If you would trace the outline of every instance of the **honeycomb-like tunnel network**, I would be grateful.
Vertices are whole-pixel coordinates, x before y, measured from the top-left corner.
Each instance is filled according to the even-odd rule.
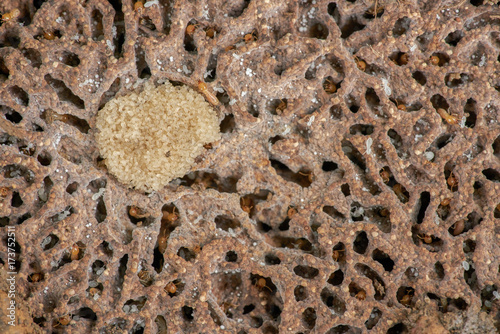
[[[5,245],[8,224],[16,229],[18,328],[28,333],[447,333],[494,333],[500,329],[500,11],[498,1],[337,0],[280,1],[276,0],[195,1],[154,0],[143,4],[129,0],[5,1],[0,6],[4,19],[0,27],[0,237]],[[146,193],[126,188],[109,175],[95,144],[96,113],[108,100],[141,87],[145,80],[169,80],[176,85],[196,86],[201,79],[217,97],[222,140],[207,145],[188,175],[172,181],[162,191]],[[2,245],[0,263],[6,269],[7,249]],[[2,270],[1,293],[5,298],[5,274]]]

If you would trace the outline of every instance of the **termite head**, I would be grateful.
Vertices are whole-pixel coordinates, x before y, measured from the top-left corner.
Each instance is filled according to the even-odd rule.
[[[361,301],[366,299],[366,292],[364,290],[360,290],[357,294],[356,292],[355,298]]]
[[[331,94],[335,93],[337,89],[337,87],[335,83],[334,83],[332,79],[328,78],[323,82],[323,89],[324,89],[326,93]]]
[[[138,15],[142,15],[144,11],[144,2],[142,1],[138,1],[134,3],[134,10]]]
[[[2,20],[3,22],[7,22],[15,19],[20,16],[20,10],[16,8],[9,12],[2,15]]]

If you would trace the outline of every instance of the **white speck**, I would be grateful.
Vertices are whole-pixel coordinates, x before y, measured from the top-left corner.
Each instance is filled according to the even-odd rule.
[[[470,266],[468,262],[467,261],[463,261],[462,264],[462,266],[466,272],[467,271],[470,269]]]
[[[500,294],[499,292],[495,290],[496,291],[493,291],[494,300],[499,300],[500,298]]]
[[[235,104],[236,102],[236,100],[235,99],[231,99],[229,102],[229,106],[230,104],[231,106]]]
[[[373,139],[371,137],[367,139],[366,144],[366,152],[367,154],[371,154],[372,153],[371,148],[371,147],[373,143]]]
[[[152,6],[156,4],[156,5],[160,5],[159,4],[158,0],[151,0],[153,1],[149,1],[144,4],[144,7],[147,8]]]
[[[235,59],[240,59],[240,56],[234,53],[232,54]]]
[[[253,75],[252,70],[249,68],[247,68],[246,71],[246,75],[250,77],[254,76]]]
[[[434,157],[434,153],[430,151],[428,151],[423,154],[425,158],[429,161],[431,161]]]
[[[111,51],[114,51],[115,47],[110,40],[106,40],[106,43],[108,47]]]
[[[307,126],[311,126],[311,125],[314,121],[315,120],[315,116],[313,114],[313,117],[312,115],[307,123]]]
[[[383,88],[384,86],[384,91],[387,96],[390,96],[392,92],[392,91],[388,84],[388,80],[384,78],[380,79],[382,80]]]
[[[57,23],[62,24],[63,23],[63,19],[60,15],[56,20]]]
[[[241,94],[242,98],[243,97],[248,93],[245,91],[243,91]]]
[[[416,50],[417,46],[418,45],[414,44],[410,47],[410,51],[412,52]]]
[[[261,88],[259,88],[258,91],[258,93],[261,93]]]

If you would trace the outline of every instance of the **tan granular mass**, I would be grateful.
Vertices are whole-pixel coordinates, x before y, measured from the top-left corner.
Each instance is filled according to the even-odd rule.
[[[185,86],[175,87],[168,82],[156,88],[153,83],[147,82],[143,91],[138,94],[134,93],[110,100],[98,114],[96,122],[97,133],[95,137],[101,154],[110,173],[116,176],[118,180],[125,184],[141,190],[159,190],[174,178],[183,176],[188,172],[196,157],[202,153],[203,145],[220,139],[218,121],[215,112],[199,93]]]
[[[500,329],[500,116],[500,13],[498,1],[472,0],[423,1],[419,0],[285,1],[272,0],[218,1],[47,1],[0,1],[0,13],[21,11],[0,25],[0,238],[6,240],[6,225],[16,226],[17,292],[20,326],[36,333],[305,333],[495,333]],[[108,102],[140,90],[144,83],[171,82],[173,86],[194,88],[214,105],[222,138],[204,146],[185,176],[177,177],[156,191],[132,189],[113,177],[97,147],[97,116]],[[139,129],[141,135],[159,141],[151,129]],[[5,269],[7,250],[1,247],[0,260]]]

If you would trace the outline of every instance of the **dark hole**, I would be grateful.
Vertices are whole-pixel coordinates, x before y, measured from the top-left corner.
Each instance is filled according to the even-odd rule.
[[[185,247],[181,247],[176,254],[185,260],[187,261],[191,261],[195,259],[196,255],[194,252]]]
[[[410,26],[411,22],[411,21],[408,17],[405,17],[398,19],[395,24],[393,30],[393,35],[394,37],[398,37],[406,33]]]
[[[350,196],[350,188],[349,184],[346,183],[341,185],[341,190],[345,197]]]
[[[425,76],[421,71],[417,71],[413,73],[412,76],[417,82],[418,83],[423,86],[424,85],[425,85],[427,81]]]
[[[282,262],[281,261],[276,255],[270,254],[266,254],[265,259],[265,263],[268,265],[278,265]]]
[[[345,218],[343,214],[338,211],[332,206],[324,206],[323,209],[323,211],[331,217],[335,219],[340,219]]]
[[[341,285],[344,279],[344,275],[343,271],[339,269],[332,273],[328,279],[327,282],[332,285],[335,286]]]
[[[1,108],[3,109],[7,108],[10,109],[6,114],[5,112],[5,118],[12,123],[17,124],[21,122],[23,118],[20,114],[12,109],[5,107]]]
[[[193,312],[194,314],[194,309],[191,307],[184,305],[186,306],[183,306],[181,310],[182,310],[182,315],[185,320],[189,322],[193,321],[194,319]]]
[[[365,160],[361,154],[354,146],[352,143],[346,140],[342,140],[342,150],[344,153],[349,159],[353,163],[360,168],[362,173],[364,173],[366,169],[366,165]]]
[[[343,315],[344,314],[346,310],[346,306],[345,304],[340,298],[327,288],[323,288],[323,289],[320,294],[321,301],[328,307],[332,309],[335,313],[339,315]]]
[[[442,280],[445,276],[445,271],[443,265],[439,261],[434,264],[434,270],[438,278],[438,279]]]
[[[231,5],[226,7],[227,15],[231,17],[236,18],[242,15],[245,10],[248,6],[250,2],[250,0],[239,0],[237,1],[233,1],[230,3]]]
[[[80,109],[84,109],[85,107],[84,101],[79,97],[74,94],[66,85],[63,81],[54,78],[49,74],[44,76],[45,81],[52,87],[57,94],[61,102],[67,102],[71,103]]]
[[[236,262],[238,258],[238,256],[236,252],[232,251],[228,251],[226,254],[225,259],[227,262]]]
[[[470,0],[470,2],[472,5],[477,7],[483,5],[484,1],[485,0]]]
[[[271,304],[269,307],[269,308],[268,312],[272,319],[276,320],[280,315],[281,315],[282,311],[280,307],[274,304]]]
[[[362,231],[360,232],[359,232],[353,243],[353,250],[359,254],[363,254],[365,253],[368,246],[369,242],[366,232]]]
[[[420,198],[420,206],[419,211],[417,217],[417,223],[420,224],[423,222],[427,208],[430,202],[430,193],[426,191],[424,192],[422,192]]]
[[[295,274],[306,279],[312,279],[316,277],[319,273],[319,270],[309,266],[299,265],[293,268]]]
[[[57,58],[63,63],[71,67],[75,67],[79,65],[80,63],[80,59],[77,54],[67,51],[63,51]]]
[[[278,229],[281,231],[285,231],[289,230],[290,226],[289,224],[290,220],[291,219],[287,218],[279,225]]]
[[[277,160],[271,159],[270,158],[271,166],[277,171],[275,172],[285,180],[289,182],[293,182],[304,188],[309,187],[312,182],[312,172],[306,171],[300,171],[297,173],[295,173],[289,169],[286,165]]]
[[[217,227],[225,231],[229,231],[229,229],[235,230],[235,229],[240,227],[241,226],[240,222],[225,215],[218,215],[215,219],[215,223]]]
[[[127,269],[128,258],[128,254],[125,254],[119,261],[118,273],[117,280],[117,290],[118,292],[122,289],[124,281],[124,277]]]
[[[42,241],[40,245],[44,251],[48,250],[52,248],[58,243],[59,239],[56,235],[52,234],[51,234],[42,240]]]
[[[48,166],[51,164],[52,158],[50,154],[46,151],[42,151],[37,157],[37,159],[42,166]]]
[[[476,102],[474,99],[470,98],[471,99],[468,99],[464,107],[464,113],[466,117],[465,125],[470,128],[474,128],[477,119],[476,110]]]
[[[309,33],[309,37],[320,39],[324,39],[323,40],[327,38],[329,33],[328,28],[323,24],[319,22],[316,23],[310,27]]]
[[[33,322],[41,327],[44,327],[44,322],[46,322],[46,318],[42,316],[43,317],[35,317],[33,318]]]
[[[372,258],[376,261],[380,263],[381,263],[384,268],[384,270],[389,272],[393,270],[395,264],[393,260],[389,257],[389,255],[384,252],[379,250],[380,249],[375,249],[372,253]]]
[[[461,30],[457,30],[453,32],[452,32],[445,38],[445,42],[450,45],[452,46],[456,46],[461,39],[463,38],[464,34]]]
[[[235,123],[234,116],[233,114],[229,114],[227,115],[226,115],[220,124],[220,131],[223,133],[231,133],[233,132],[235,128]]]
[[[142,79],[146,79],[150,77],[151,77],[151,72],[149,66],[146,65],[140,72],[139,77]]]
[[[97,202],[95,214],[95,217],[99,224],[100,223],[101,223],[106,219],[107,215],[107,211],[102,195],[98,200]]]
[[[263,321],[262,317],[258,316],[260,317],[251,317],[250,322],[250,326],[254,328],[260,328],[262,326],[263,322]]]
[[[95,312],[91,309],[87,307],[85,307],[80,309],[74,314],[79,316],[82,318],[88,319],[92,321],[93,321],[97,320],[97,316]]]
[[[19,192],[15,191],[14,191],[12,195],[11,204],[11,206],[16,208],[20,207],[23,203],[23,202],[19,194]]]
[[[33,216],[29,213],[25,213],[25,214],[18,218],[18,220],[16,222],[17,225],[19,225],[23,223],[27,220]]]
[[[308,297],[306,288],[304,287],[305,286],[299,285],[294,288],[294,292],[295,300],[298,302],[304,300]]]
[[[359,135],[357,134],[365,135],[369,135],[373,133],[374,129],[375,128],[371,125],[361,124],[356,124],[352,126],[351,126],[349,130],[350,134],[353,135]]]
[[[305,324],[308,329],[313,329],[315,326],[317,317],[316,312],[314,308],[308,307],[310,308],[305,309],[303,313],[302,314],[302,318]]]
[[[253,304],[248,304],[250,305],[245,305],[243,308],[243,310],[242,315],[247,314],[251,312],[255,309],[255,305]]]
[[[66,192],[70,193],[68,194],[73,194],[74,192],[78,190],[78,188],[79,184],[76,182],[72,182],[74,183],[69,184],[66,189]]]
[[[266,233],[273,229],[272,228],[271,226],[267,224],[262,222],[258,222],[257,225],[258,225],[258,229],[263,232]]]
[[[336,120],[340,120],[341,119],[343,114],[340,105],[335,105],[330,108],[331,118]]]
[[[365,28],[365,25],[362,24],[358,22],[358,18],[356,16],[352,16],[348,18],[347,19],[343,24],[340,24],[341,36],[341,38],[345,39],[351,36],[352,34]]]
[[[387,334],[401,334],[408,333],[407,327],[402,323],[399,323],[394,326],[391,327],[387,332]]]
[[[156,272],[159,273],[162,271],[163,267],[164,259],[163,254],[159,251],[159,247],[158,246],[154,248],[153,256],[153,260],[152,265]]]
[[[360,107],[357,105],[351,105],[349,108],[352,113],[356,113],[358,112]]]
[[[488,180],[496,182],[500,182],[500,173],[496,170],[492,168],[489,168],[482,171],[483,174]]]
[[[368,319],[365,323],[366,328],[369,330],[373,329],[376,326],[382,315],[382,313],[378,308],[374,308],[371,313]]]

